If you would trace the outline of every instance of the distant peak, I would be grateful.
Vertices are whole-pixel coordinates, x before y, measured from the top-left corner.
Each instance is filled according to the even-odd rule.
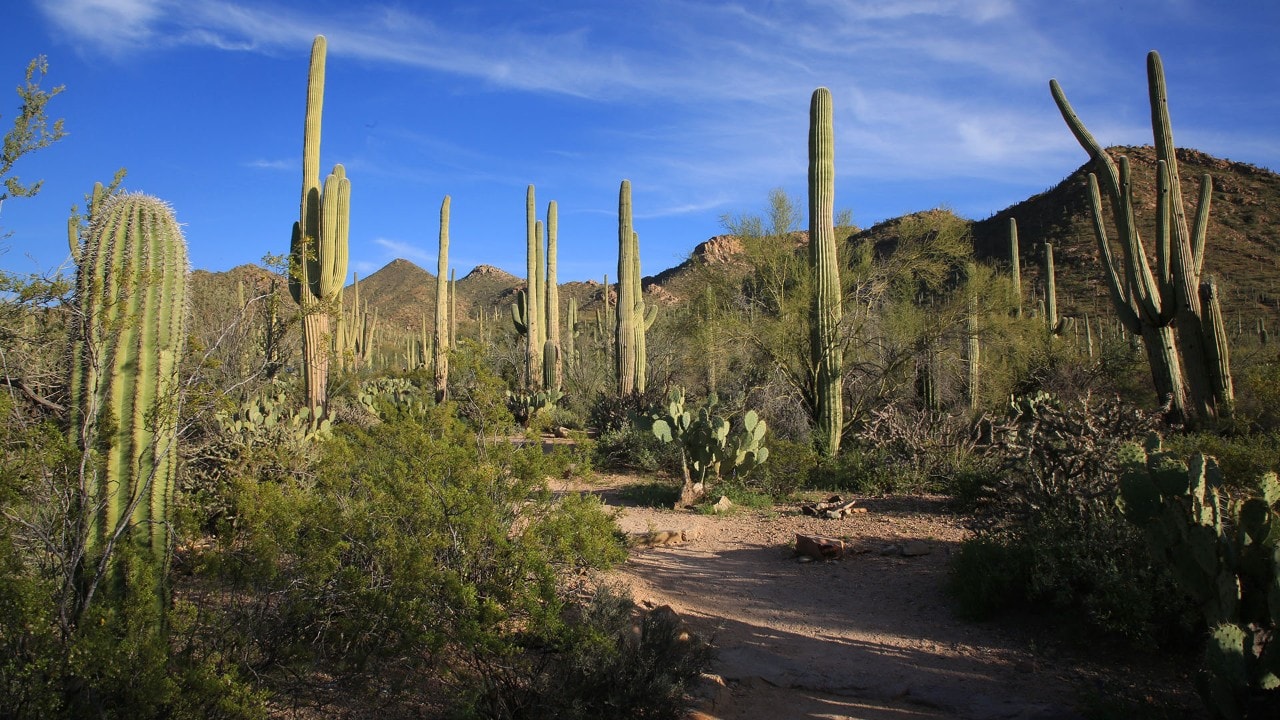
[[[476,267],[462,279],[483,278],[517,279],[515,276],[501,269],[491,265],[481,264]]]

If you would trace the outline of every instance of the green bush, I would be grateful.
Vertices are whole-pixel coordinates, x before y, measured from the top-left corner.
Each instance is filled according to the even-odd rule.
[[[675,720],[685,716],[685,690],[709,664],[711,653],[708,644],[682,630],[677,616],[665,608],[645,613],[638,611],[624,594],[607,587],[596,592],[589,602],[568,612],[563,628],[550,642],[530,638],[525,652],[488,669],[490,681],[478,687],[471,700],[471,710],[479,717],[509,720],[593,720],[597,718],[632,718],[648,720]]]
[[[811,443],[791,441],[775,437],[769,443],[770,454],[768,461],[747,478],[746,483],[747,487],[765,494],[776,500],[782,500],[790,497],[799,489],[809,484],[810,474],[818,467],[818,456]]]
[[[1238,492],[1253,490],[1247,484],[1269,471],[1280,471],[1280,430],[1267,431],[1235,435],[1224,435],[1211,432],[1190,433],[1183,435],[1170,434],[1164,441],[1168,451],[1183,457],[1189,457],[1199,452],[1215,458],[1231,490]]]
[[[953,561],[949,586],[962,612],[971,617],[990,617],[1012,607],[1041,610],[1080,620],[1082,626],[1099,636],[1117,638],[1138,645],[1184,645],[1192,640],[1192,607],[1175,589],[1169,572],[1151,561],[1142,535],[1125,520],[1117,508],[1118,451],[1131,437],[1143,435],[1155,420],[1116,401],[1060,403],[1042,395],[1016,402],[1012,419],[994,429],[998,442],[995,453],[1003,459],[1002,471],[978,486],[974,536],[965,541]]]
[[[337,428],[312,479],[285,483],[238,479],[237,521],[223,525],[218,548],[204,557],[204,573],[224,590],[211,604],[227,611],[219,642],[251,672],[264,678],[279,693],[302,694],[313,680],[348,689],[353,697],[410,697],[429,680],[449,679],[461,703],[476,701],[475,688],[529,687],[537,679],[509,669],[537,667],[530,658],[576,630],[564,620],[583,572],[615,563],[625,556],[617,529],[595,496],[574,494],[553,497],[543,482],[565,458],[543,452],[540,444],[481,443],[447,404],[429,409],[422,418],[392,418],[373,429]]]

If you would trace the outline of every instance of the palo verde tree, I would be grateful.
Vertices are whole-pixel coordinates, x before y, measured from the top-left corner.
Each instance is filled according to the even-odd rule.
[[[17,88],[21,103],[11,129],[5,134],[0,152],[0,204],[12,197],[32,197],[41,190],[42,180],[24,184],[12,171],[13,166],[21,157],[50,146],[64,137],[63,120],[59,119],[50,124],[46,109],[49,101],[65,89],[60,85],[48,90],[41,88],[40,83],[48,71],[47,59],[42,55],[30,61],[26,69],[24,83]]]

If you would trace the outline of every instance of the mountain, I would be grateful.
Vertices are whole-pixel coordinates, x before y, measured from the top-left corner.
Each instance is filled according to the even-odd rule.
[[[1213,175],[1212,209],[1205,255],[1205,272],[1218,278],[1228,323],[1249,331],[1261,316],[1273,330],[1280,311],[1280,174],[1251,165],[1219,159],[1194,150],[1179,149],[1178,158],[1188,217],[1194,218],[1201,174]],[[977,257],[988,262],[1008,266],[1008,218],[1017,218],[1024,287],[1030,295],[1041,291],[1042,243],[1053,242],[1060,311],[1066,315],[1105,315],[1112,312],[1098,261],[1086,186],[1088,166],[1082,166],[1054,187],[978,221],[968,221]],[[359,280],[360,300],[379,312],[379,325],[387,337],[416,336],[425,316],[428,325],[434,316],[436,279],[433,274],[402,258]],[[662,305],[675,304],[701,290],[698,272],[708,269],[725,274],[744,271],[741,242],[724,234],[696,245],[687,261],[643,279],[646,301]],[[525,280],[492,266],[480,265],[456,281],[459,333],[466,333],[481,311],[500,323],[509,323],[508,311]],[[1154,233],[1155,161],[1152,147],[1111,147],[1108,152],[1129,156],[1140,230],[1151,254]],[[232,298],[239,281],[264,288],[274,274],[251,265],[220,273],[193,272],[197,313],[214,312],[209,297]],[[581,323],[590,322],[602,299],[602,284],[595,281],[565,283],[560,286],[561,316],[565,316],[569,297],[577,298]],[[894,218],[849,236],[847,243],[872,242],[881,253],[893,246],[895,228],[904,218]],[[808,244],[807,232],[796,232],[790,237],[798,249]],[[349,286],[344,297],[351,304],[354,292]]]
[[[1201,174],[1210,173],[1213,179],[1210,219],[1205,245],[1204,274],[1218,279],[1226,319],[1250,329],[1260,316],[1272,323],[1280,309],[1280,176],[1270,170],[1217,158],[1189,149],[1178,149],[1177,157],[1188,222],[1193,222],[1199,196]],[[1041,283],[1044,241],[1052,241],[1060,307],[1067,314],[1110,312],[1110,303],[1099,263],[1087,192],[1088,166],[1082,166],[1053,188],[1003,210],[971,227],[977,257],[1007,264],[1009,255],[1008,218],[1017,218],[1024,287]],[[1128,155],[1139,229],[1154,269],[1155,182],[1156,164],[1152,146],[1108,148],[1113,157]],[[1113,223],[1108,223],[1109,238],[1117,238]],[[1104,207],[1110,217],[1110,202],[1104,199]],[[1119,245],[1113,247],[1119,263]]]

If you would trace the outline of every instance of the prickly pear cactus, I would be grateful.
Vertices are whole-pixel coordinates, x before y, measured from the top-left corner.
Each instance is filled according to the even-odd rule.
[[[1280,572],[1280,482],[1272,472],[1258,480],[1255,496],[1231,500],[1225,490],[1221,470],[1213,458],[1198,454],[1185,464],[1170,453],[1162,452],[1159,437],[1153,434],[1142,448],[1130,448],[1120,486],[1120,506],[1126,518],[1143,528],[1155,559],[1167,563],[1182,589],[1199,604],[1210,634],[1197,686],[1209,710],[1220,718],[1273,717],[1264,713],[1280,706]]]

